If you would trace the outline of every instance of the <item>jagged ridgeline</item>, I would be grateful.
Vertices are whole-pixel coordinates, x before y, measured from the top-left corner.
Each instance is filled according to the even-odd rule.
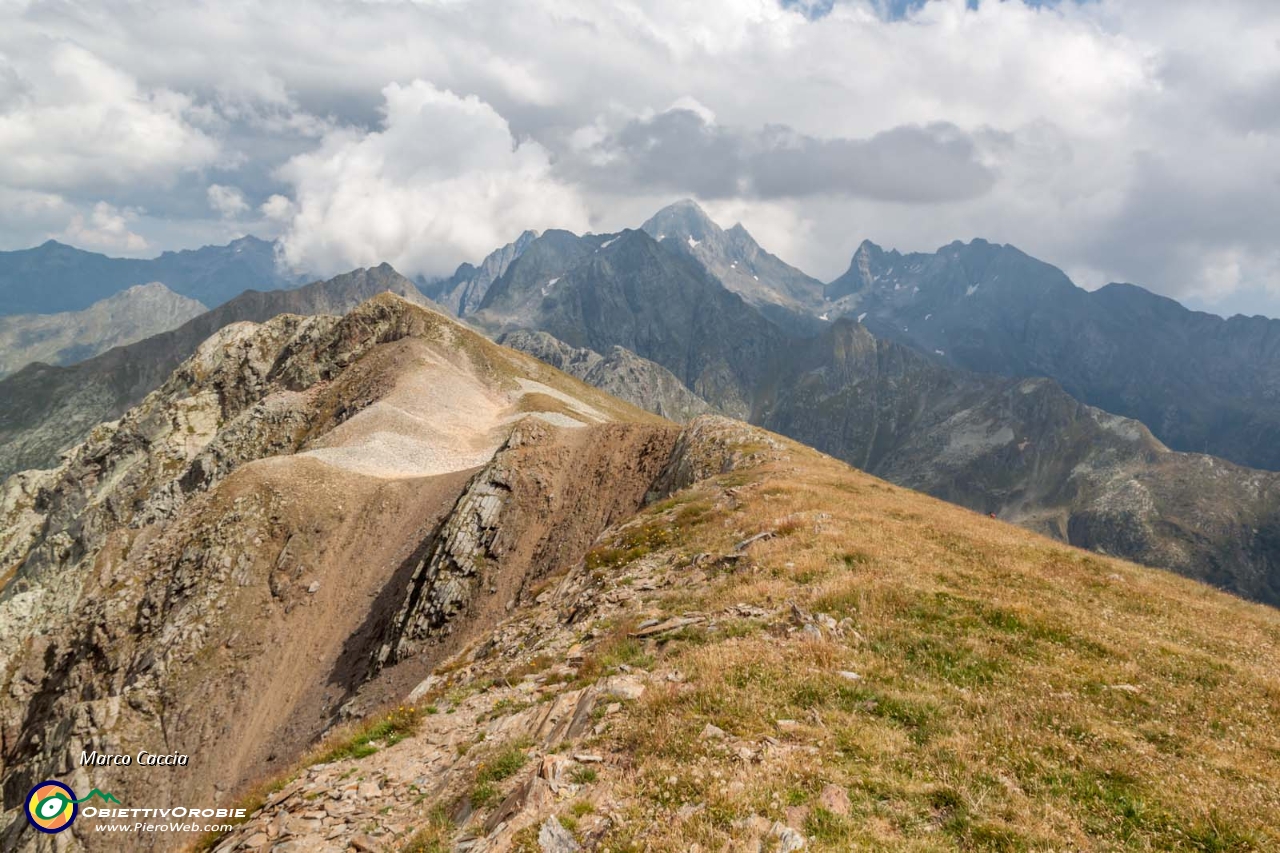
[[[96,429],[55,468],[11,477],[0,496],[0,715],[6,850],[40,850],[19,808],[32,783],[52,777],[131,802],[243,804],[250,816],[233,834],[201,842],[213,850],[787,849],[1273,849],[1280,748],[1280,613],[1178,577],[1088,553],[876,479],[816,451],[741,422],[704,414],[683,427],[630,405],[426,308],[385,293],[343,315],[289,316],[222,326],[136,407]],[[150,752],[190,754],[187,767],[77,767],[82,750],[109,754],[150,744]],[[71,843],[90,850],[120,849],[78,821]],[[139,844],[174,850],[197,839],[144,833]]]

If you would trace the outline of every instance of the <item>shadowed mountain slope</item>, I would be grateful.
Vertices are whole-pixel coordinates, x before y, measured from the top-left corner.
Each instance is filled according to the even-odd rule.
[[[763,379],[787,335],[736,294],[728,291],[695,260],[667,251],[643,231],[625,231],[620,234],[579,238],[553,231],[534,241],[490,290],[474,321],[493,331],[525,327],[545,331],[566,344],[602,352],[618,345],[671,371],[689,388],[720,410],[743,417],[749,412],[754,387]]]

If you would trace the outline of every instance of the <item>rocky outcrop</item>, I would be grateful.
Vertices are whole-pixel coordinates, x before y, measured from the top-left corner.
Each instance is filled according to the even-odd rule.
[[[673,428],[618,424],[592,428],[580,434],[559,437],[548,425],[532,419],[518,424],[490,463],[472,479],[410,577],[399,608],[377,652],[379,666],[420,653],[425,643],[458,629],[457,616],[470,608],[467,630],[488,622],[492,616],[473,606],[477,590],[486,589],[500,603],[518,598],[520,591],[566,560],[581,559],[591,541],[608,525],[635,512],[643,504],[662,468],[667,464],[678,432]]]
[[[589,349],[570,347],[545,332],[518,330],[500,335],[498,342],[531,355],[612,395],[670,420],[685,422],[712,411],[712,407],[690,391],[668,370],[621,347],[611,347],[604,356]]]

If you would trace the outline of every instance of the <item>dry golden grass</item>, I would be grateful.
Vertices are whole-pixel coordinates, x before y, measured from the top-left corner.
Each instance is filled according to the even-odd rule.
[[[740,602],[784,612],[789,603],[851,623],[843,637],[810,638],[745,618],[639,649],[657,671],[679,670],[685,681],[653,690],[619,717],[607,744],[632,762],[621,790],[634,805],[604,845],[614,850],[718,850],[743,840],[745,814],[801,823],[816,850],[1275,850],[1280,840],[1280,614],[1169,574],[1093,555],[865,476],[813,451],[791,445],[789,459],[707,482],[649,510],[636,529],[650,531],[667,518],[671,536],[645,536],[645,560],[667,559],[673,574],[706,570],[689,566],[693,553],[728,553],[738,540],[767,529],[780,534],[749,546],[746,558],[722,564],[706,583],[670,592],[664,609],[716,611]],[[734,747],[773,737],[782,743],[745,762],[725,745],[699,736],[708,722],[726,730]],[[852,804],[847,817],[819,809],[814,799],[826,783],[846,789]],[[603,545],[595,559],[610,570],[633,554]],[[679,807],[706,806],[683,820]]]

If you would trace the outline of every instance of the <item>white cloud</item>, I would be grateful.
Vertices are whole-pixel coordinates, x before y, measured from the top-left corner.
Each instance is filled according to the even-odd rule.
[[[39,44],[48,54],[19,65],[13,72],[21,77],[20,91],[0,105],[0,183],[11,187],[49,191],[118,186],[135,182],[166,183],[181,171],[214,163],[220,151],[216,142],[184,120],[191,99],[166,88],[142,90],[132,76],[82,48],[68,43]]]
[[[243,192],[236,187],[220,185],[215,183],[210,185],[207,190],[207,199],[210,207],[216,211],[224,218],[230,219],[235,218],[248,211],[249,206],[245,199]]]
[[[588,222],[586,207],[575,192],[553,180],[547,151],[534,141],[514,141],[506,122],[491,106],[474,97],[463,98],[419,80],[404,86],[393,84],[384,89],[385,113],[381,129],[365,133],[351,128],[329,133],[316,151],[294,157],[279,170],[279,177],[294,187],[294,210],[282,241],[284,257],[293,266],[324,272],[388,262],[406,274],[451,272],[460,261],[478,258],[528,228],[564,227],[582,229]],[[272,212],[285,211],[284,203],[272,202]]]
[[[291,200],[285,196],[278,194],[272,194],[260,207],[260,211],[266,219],[276,222],[286,221],[293,215],[295,208]]]
[[[77,246],[136,253],[146,250],[149,244],[143,237],[129,230],[129,222],[137,217],[138,212],[133,210],[121,210],[104,201],[98,201],[87,216],[77,211],[61,236],[66,241]]]

